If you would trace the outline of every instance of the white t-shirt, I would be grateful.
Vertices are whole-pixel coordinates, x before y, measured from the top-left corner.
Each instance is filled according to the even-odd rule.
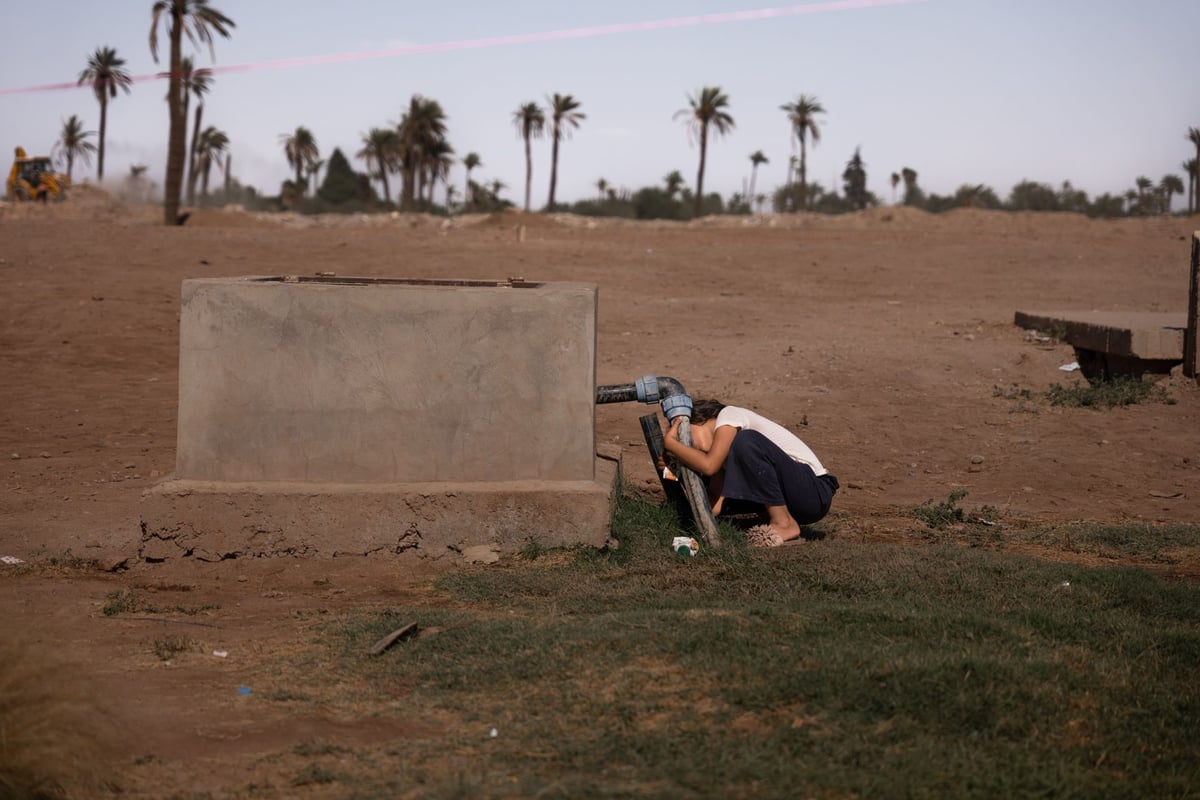
[[[725,406],[718,414],[715,427],[730,426],[738,429],[755,431],[763,435],[783,450],[792,460],[808,465],[818,477],[828,473],[813,452],[802,440],[782,426],[750,410],[732,406]]]

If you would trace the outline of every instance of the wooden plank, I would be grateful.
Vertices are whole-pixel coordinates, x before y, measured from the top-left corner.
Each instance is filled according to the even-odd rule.
[[[413,622],[391,632],[376,642],[366,653],[369,656],[376,656],[380,655],[398,641],[416,634],[418,631],[418,623]]]

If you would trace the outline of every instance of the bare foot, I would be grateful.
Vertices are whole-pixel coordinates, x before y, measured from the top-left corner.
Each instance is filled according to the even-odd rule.
[[[780,541],[789,541],[799,538],[801,531],[800,526],[790,514],[785,506],[768,506],[769,527],[772,532],[780,537]]]
[[[798,534],[790,539],[785,539],[782,534],[769,525],[758,525],[747,530],[747,538],[751,545],[758,547],[774,547],[782,545],[787,541],[798,538]]]

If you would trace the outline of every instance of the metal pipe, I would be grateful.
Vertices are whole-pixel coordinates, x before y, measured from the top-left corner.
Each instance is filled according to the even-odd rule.
[[[690,418],[693,407],[692,399],[678,380],[667,376],[646,375],[631,384],[621,384],[596,387],[596,404],[637,401],[649,404],[657,402],[669,420],[682,419],[678,432],[680,442],[688,446],[694,446],[690,428]],[[677,464],[677,473],[692,512],[692,518],[706,544],[714,548],[720,547],[720,541],[703,477],[683,464]]]

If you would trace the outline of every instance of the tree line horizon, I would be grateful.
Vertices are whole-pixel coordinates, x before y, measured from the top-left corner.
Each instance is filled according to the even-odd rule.
[[[314,134],[303,125],[278,137],[293,178],[283,182],[278,195],[264,195],[233,177],[229,135],[213,125],[202,126],[205,98],[215,86],[212,70],[196,67],[192,57],[181,52],[184,34],[195,47],[206,45],[215,61],[214,35],[229,39],[236,23],[205,0],[155,0],[151,6],[150,51],[158,62],[158,31],[164,27],[169,41],[168,95],[169,125],[167,166],[163,190],[164,224],[178,224],[185,187],[187,206],[235,203],[257,209],[285,209],[311,213],[345,211],[398,211],[442,214],[497,211],[515,206],[502,196],[503,180],[473,181],[471,172],[485,166],[479,153],[469,152],[460,160],[466,174],[461,196],[449,173],[458,160],[449,139],[446,113],[438,101],[414,93],[398,121],[369,129],[354,155],[367,169],[357,173],[339,147],[323,160]],[[546,202],[538,211],[650,219],[688,219],[711,214],[762,213],[768,201],[772,212],[842,213],[887,204],[867,188],[867,168],[859,147],[846,163],[840,189],[807,181],[807,148],[819,143],[821,118],[828,113],[816,96],[805,94],[780,106],[789,126],[793,153],[788,157],[786,182],[767,193],[757,192],[758,169],[770,161],[760,149],[749,155],[750,170],[741,190],[727,198],[703,190],[709,146],[736,126],[728,95],[718,86],[707,86],[687,95],[687,106],[674,113],[698,147],[699,157],[693,187],[677,169],[664,176],[661,183],[633,190],[611,186],[603,176],[596,181],[597,196],[562,204],[556,199],[560,145],[587,120],[580,101],[570,94],[547,95],[545,108],[534,101],[521,102],[511,117],[525,154],[524,211],[532,212],[533,139],[551,139],[550,175]],[[1200,127],[1193,127],[1183,137],[1195,148],[1195,156],[1181,161],[1188,185],[1176,174],[1166,174],[1157,182],[1141,174],[1124,194],[1104,193],[1092,198],[1066,180],[1058,187],[1023,179],[1002,199],[990,185],[964,183],[950,196],[924,192],[915,169],[906,166],[890,174],[891,203],[937,212],[962,207],[992,209],[1079,212],[1096,218],[1169,214],[1174,195],[1187,195],[1187,214],[1200,212]],[[75,113],[66,120],[51,155],[65,165],[70,181],[76,159],[87,165],[96,155],[98,182],[103,180],[109,102],[130,89],[132,80],[115,48],[102,45],[89,55],[77,83],[91,87],[100,107],[100,131],[88,131]],[[145,190],[147,166],[134,164],[126,181]],[[214,168],[224,171],[223,187],[210,194],[210,178]],[[400,178],[396,201],[392,202],[390,175]],[[443,204],[434,199],[439,183],[444,188]],[[190,142],[187,128],[195,101]],[[322,169],[325,179],[313,190]]]

